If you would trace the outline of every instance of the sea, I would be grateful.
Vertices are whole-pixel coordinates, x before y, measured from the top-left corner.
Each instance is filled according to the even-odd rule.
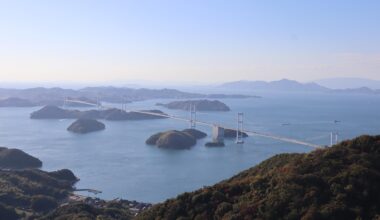
[[[43,161],[43,170],[50,171],[67,168],[73,171],[80,180],[75,186],[79,189],[87,188],[103,191],[95,196],[88,192],[80,192],[86,196],[94,196],[109,200],[118,198],[153,203],[161,202],[185,192],[190,192],[229,178],[277,154],[284,153],[301,153],[313,151],[315,148],[257,136],[248,136],[243,144],[236,144],[234,139],[224,141],[227,146],[210,148],[204,146],[206,142],[211,140],[211,128],[197,124],[197,128],[209,134],[206,138],[199,140],[195,146],[187,150],[176,150],[162,149],[144,144],[146,139],[155,133],[173,129],[180,130],[189,128],[189,123],[172,119],[129,121],[104,121],[106,130],[85,134],[74,134],[65,130],[74,120],[40,120],[30,119],[30,114],[42,107],[31,108],[0,108],[0,146],[19,148]],[[269,94],[261,98],[219,99],[232,109],[228,112],[197,112],[197,119],[230,127],[237,127],[237,112],[244,113],[244,129],[296,139],[326,147],[330,145],[330,132],[338,133],[338,142],[365,134],[373,135],[380,134],[380,95],[308,94]],[[135,110],[159,109],[169,114],[189,118],[190,112],[179,110],[170,110],[154,104],[171,102],[170,98],[135,102],[127,104],[128,109]],[[103,103],[107,105],[121,108],[121,104]]]

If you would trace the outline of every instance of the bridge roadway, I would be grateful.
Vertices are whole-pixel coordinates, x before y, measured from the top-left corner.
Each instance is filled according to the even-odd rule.
[[[247,135],[259,136],[261,137],[268,138],[280,141],[296,144],[310,147],[315,148],[321,148],[321,146],[316,144],[310,143],[304,141],[291,138],[274,135],[266,133],[256,132],[258,131],[244,130],[243,128],[243,132],[247,133]],[[136,110],[128,109],[127,113],[128,112],[133,112],[150,115],[164,117],[182,121],[188,122],[192,121],[189,119],[180,117],[172,115],[167,114],[163,114],[151,112],[144,111],[140,110]],[[236,130],[236,128],[227,127],[222,125],[212,123],[198,120],[194,120],[196,124],[212,127],[217,126],[221,127],[225,129],[231,129]],[[91,103],[83,101],[67,99],[64,101],[69,102],[71,102],[85,104],[93,106],[100,106],[97,104]],[[100,105],[101,109],[102,108],[110,109],[114,107],[107,107],[103,105]]]
[[[84,101],[78,100],[66,99],[65,98],[64,103],[69,102],[74,103],[85,104],[91,106],[96,106],[94,107],[100,106],[96,103],[92,103]]]

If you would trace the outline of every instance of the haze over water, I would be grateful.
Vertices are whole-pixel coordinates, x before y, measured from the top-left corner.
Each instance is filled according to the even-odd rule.
[[[40,107],[34,108],[0,108],[0,145],[21,149],[42,160],[44,170],[70,169],[82,180],[77,183],[77,188],[90,188],[104,191],[97,196],[107,199],[120,198],[156,203],[175,196],[182,192],[194,190],[206,185],[211,185],[219,181],[230,177],[276,154],[286,152],[308,152],[313,148],[252,136],[246,139],[244,145],[236,145],[233,140],[226,141],[226,147],[216,148],[205,148],[204,143],[210,139],[210,127],[196,127],[208,133],[209,137],[198,141],[197,145],[189,150],[168,150],[146,145],[145,140],[154,133],[166,130],[189,128],[187,123],[170,119],[137,121],[104,121],[107,130],[77,136],[65,130],[74,120],[29,120],[29,114]],[[280,95],[267,95],[262,98],[238,99],[225,99],[221,100],[231,107],[231,112],[198,112],[197,119],[235,127],[236,112],[245,112],[245,128],[252,130],[295,138],[322,145],[330,144],[330,131],[339,132],[339,139],[347,139],[363,134],[378,134],[380,130],[380,97],[373,95],[340,95],[336,94]],[[127,104],[131,109],[160,109],[169,114],[188,117],[187,111],[171,110],[153,105],[158,102],[167,102],[171,100],[150,100]],[[340,123],[333,122],[339,119]]]

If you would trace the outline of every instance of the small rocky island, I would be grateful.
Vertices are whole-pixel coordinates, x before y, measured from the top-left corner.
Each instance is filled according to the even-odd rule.
[[[191,105],[196,107],[194,108],[198,111],[230,111],[230,108],[224,103],[217,100],[209,100],[206,99],[202,100],[195,100],[179,101],[175,101],[165,104],[161,103],[157,103],[156,105],[161,106],[163,106],[167,108],[172,109],[190,110]]]
[[[72,123],[67,129],[69,131],[74,133],[78,133],[82,134],[91,132],[103,130],[105,129],[105,125],[102,123],[94,119],[91,119],[81,118]]]
[[[48,105],[39,110],[31,113],[30,118],[33,119],[76,119],[83,118],[94,119],[117,120],[139,120],[158,119],[162,119],[167,118],[165,113],[159,110],[142,110],[139,112],[127,112],[123,110],[114,108],[110,109],[100,110],[93,110],[81,111],[69,109],[65,109],[52,105]],[[141,112],[146,112],[152,114],[146,114]]]
[[[4,147],[0,147],[0,169],[21,169],[34,168],[38,168],[42,166],[42,162],[38,159],[18,149],[11,149]]]
[[[208,142],[204,145],[207,147],[224,147],[225,146],[224,142]]]
[[[196,144],[197,139],[205,138],[208,135],[198,130],[192,129],[186,129],[182,131],[172,130],[155,134],[146,140],[146,144],[151,145],[155,145],[160,148],[175,149],[188,149]]]

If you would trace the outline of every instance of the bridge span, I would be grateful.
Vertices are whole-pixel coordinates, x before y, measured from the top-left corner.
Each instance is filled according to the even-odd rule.
[[[232,128],[227,126],[199,120],[195,118],[186,118],[168,114],[164,114],[139,110],[129,109],[125,108],[124,111],[128,112],[132,112],[149,115],[163,117],[195,124],[211,127],[217,126],[226,129],[236,130],[236,128]],[[304,141],[292,138],[275,135],[261,132],[243,129],[237,131],[239,132],[243,132],[247,134],[247,135],[256,136],[267,138],[284,142],[300,145],[306,146],[314,148],[321,148],[322,146]],[[105,109],[111,109],[116,107],[106,106],[102,105],[100,102],[94,103],[79,100],[69,99],[65,99],[65,103],[70,102],[74,103],[87,104],[87,105]]]

